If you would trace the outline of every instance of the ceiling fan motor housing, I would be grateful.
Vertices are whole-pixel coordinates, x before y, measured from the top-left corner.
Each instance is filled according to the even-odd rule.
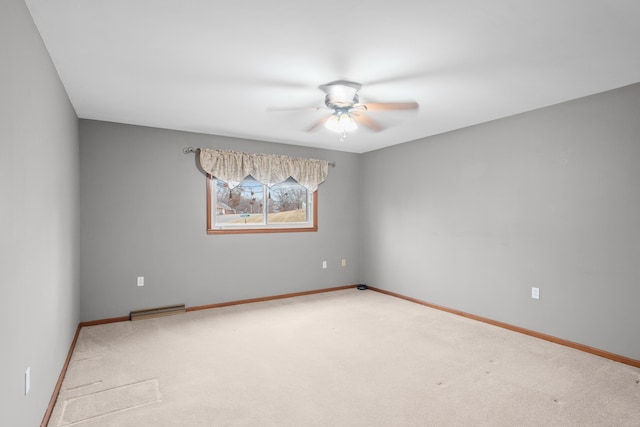
[[[360,84],[347,81],[336,81],[319,87],[326,93],[325,103],[328,108],[335,109],[343,108],[346,109],[352,107],[359,102],[359,97],[357,93],[361,86]]]
[[[342,110],[346,112],[356,104],[359,102],[359,96],[355,93],[351,99],[341,99],[333,98],[328,94],[325,98],[325,105],[329,108],[337,111]]]

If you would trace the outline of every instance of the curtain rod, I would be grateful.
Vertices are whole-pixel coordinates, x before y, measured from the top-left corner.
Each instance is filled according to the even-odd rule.
[[[186,146],[183,150],[183,152],[184,154],[195,153],[201,150],[201,148],[187,147]],[[335,167],[336,166],[336,162],[334,161],[332,162],[328,162],[329,166]]]

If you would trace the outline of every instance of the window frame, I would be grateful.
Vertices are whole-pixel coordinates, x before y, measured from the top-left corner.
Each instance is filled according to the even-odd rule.
[[[207,173],[206,178],[206,211],[207,235],[230,234],[248,234],[271,233],[309,232],[318,232],[318,190],[312,193],[311,199],[312,206],[311,213],[313,217],[311,227],[288,227],[280,225],[276,226],[268,227],[227,228],[213,228],[213,219],[212,215],[215,215],[215,209],[212,208],[213,196],[213,191],[217,191],[216,184],[217,179]]]

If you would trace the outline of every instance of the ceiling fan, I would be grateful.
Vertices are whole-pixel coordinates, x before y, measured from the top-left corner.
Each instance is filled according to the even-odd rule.
[[[415,102],[383,102],[360,103],[358,92],[362,86],[358,83],[342,80],[338,80],[318,87],[326,94],[324,103],[330,113],[317,120],[307,131],[313,131],[321,125],[332,131],[343,134],[342,139],[346,137],[347,132],[355,131],[361,125],[375,132],[381,131],[385,128],[365,114],[369,112],[408,110],[417,110],[419,105]],[[324,107],[317,107],[316,110],[324,110]]]

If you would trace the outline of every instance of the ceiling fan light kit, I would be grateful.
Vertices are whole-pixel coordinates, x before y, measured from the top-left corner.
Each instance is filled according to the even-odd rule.
[[[325,122],[324,126],[328,129],[334,132],[341,133],[350,132],[356,130],[358,127],[354,119],[350,115],[347,111],[339,110],[329,116]]]

